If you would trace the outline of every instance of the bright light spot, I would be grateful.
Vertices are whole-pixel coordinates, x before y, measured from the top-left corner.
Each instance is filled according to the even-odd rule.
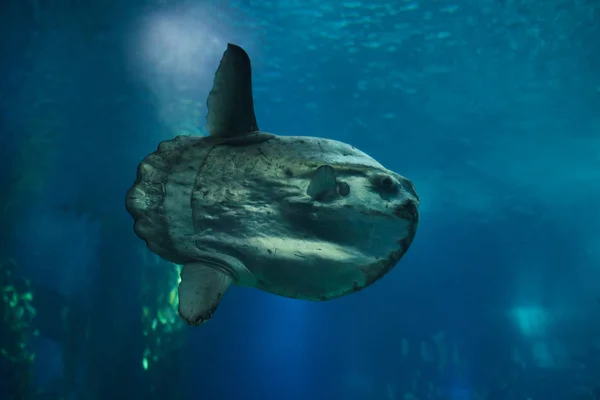
[[[215,60],[224,49],[224,42],[202,22],[204,18],[195,18],[191,15],[160,14],[149,18],[145,25],[142,40],[142,56],[152,70],[163,77],[174,79],[174,83],[186,86],[186,83],[193,84],[202,78],[206,78],[207,60]],[[214,72],[211,67],[209,76]]]
[[[230,32],[226,32],[226,24],[216,24],[215,11],[204,6],[192,5],[184,8],[161,11],[143,18],[130,48],[130,60],[134,77],[141,79],[153,94],[159,117],[173,136],[181,134],[196,135],[201,134],[201,129],[205,124],[205,101],[213,80],[214,73],[228,41],[222,37],[229,37]]]
[[[510,311],[510,315],[522,334],[527,337],[536,337],[543,336],[546,332],[551,318],[547,310],[545,310],[539,307],[532,306],[530,307],[515,307]]]

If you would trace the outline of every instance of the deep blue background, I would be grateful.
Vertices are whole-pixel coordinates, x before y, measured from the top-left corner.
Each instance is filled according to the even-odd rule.
[[[187,340],[174,368],[159,373],[164,385],[181,388],[179,399],[402,399],[418,374],[417,399],[425,399],[429,382],[446,399],[458,400],[503,399],[585,399],[581,388],[600,384],[600,251],[600,3],[596,1],[346,1],[243,1],[202,2],[4,2],[0,11],[0,125],[3,180],[17,183],[6,187],[6,197],[19,199],[9,237],[13,256],[34,285],[50,288],[96,320],[96,357],[81,355],[81,372],[92,365],[105,375],[108,387],[126,372],[130,387],[109,389],[123,399],[159,381],[141,369],[141,305],[138,292],[147,263],[147,251],[134,235],[131,218],[124,209],[124,194],[135,178],[135,165],[161,141],[179,134],[204,135],[205,98],[212,83],[212,75],[228,41],[244,46],[252,57],[257,119],[262,130],[279,134],[317,136],[349,142],[414,182],[422,200],[420,228],[411,249],[395,270],[363,292],[325,303],[293,301],[245,288],[231,288],[211,323],[182,331]],[[62,362],[58,345],[51,315],[43,320],[42,338],[36,339],[36,385],[42,389],[61,373]],[[432,337],[442,331],[449,364],[443,372],[437,368],[441,357]],[[420,346],[426,346],[433,361],[423,360]],[[402,355],[402,339],[409,343],[409,355]],[[134,369],[122,360],[140,358]],[[114,285],[99,280],[114,276]]]

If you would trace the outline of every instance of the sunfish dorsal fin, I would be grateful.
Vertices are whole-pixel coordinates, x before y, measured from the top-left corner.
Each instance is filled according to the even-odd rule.
[[[256,120],[253,101],[250,58],[242,48],[233,44],[228,44],[215,74],[213,86],[207,99],[207,128],[210,135],[227,138],[242,136],[259,130]]]

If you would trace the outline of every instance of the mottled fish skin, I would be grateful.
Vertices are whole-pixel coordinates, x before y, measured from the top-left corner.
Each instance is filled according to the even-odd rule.
[[[385,168],[368,155],[345,143],[314,137],[287,137],[261,132],[255,119],[249,55],[240,47],[230,43],[221,60],[207,101],[209,137],[179,137],[162,142],[157,149],[139,164],[136,182],[127,194],[126,207],[135,219],[134,230],[147,244],[149,249],[169,261],[183,265],[179,290],[179,315],[192,325],[202,324],[213,316],[224,293],[232,283],[254,287],[286,297],[317,301],[335,298],[360,290],[380,278],[393,268],[409,248],[417,229],[419,200],[412,183],[406,178]]]
[[[363,152],[342,142],[312,137],[289,137],[258,133],[239,140],[208,137],[179,137],[161,143],[157,151],[146,158],[138,167],[138,179],[127,195],[127,208],[136,219],[135,231],[147,244],[150,249],[169,261],[183,264],[204,258],[206,254],[227,255],[239,261],[251,274],[231,268],[238,284],[255,286],[265,291],[288,297],[311,300],[325,300],[338,297],[364,288],[384,275],[398,262],[413,240],[418,222],[417,206],[419,201],[412,183],[407,179],[387,169]],[[315,171],[322,165],[331,165],[340,179],[349,185],[350,194],[324,203],[309,197],[307,190]],[[381,177],[389,177],[394,187],[388,190],[376,186]]]

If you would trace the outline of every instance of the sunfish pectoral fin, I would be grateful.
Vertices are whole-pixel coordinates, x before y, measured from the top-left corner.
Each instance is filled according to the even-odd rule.
[[[233,281],[232,277],[223,271],[202,263],[190,263],[184,265],[181,274],[181,280],[178,291],[179,295],[179,314],[189,325],[198,325],[210,319],[216,310],[224,293]]]
[[[213,86],[207,100],[207,128],[210,135],[228,138],[242,136],[259,130],[256,120],[253,101],[251,71],[251,65],[249,56],[240,46],[229,44],[223,55],[218,68],[215,74]]]
[[[337,188],[336,174],[334,168],[329,165],[323,165],[317,169],[307,189],[307,194],[318,201],[326,201],[330,196],[335,195]]]

